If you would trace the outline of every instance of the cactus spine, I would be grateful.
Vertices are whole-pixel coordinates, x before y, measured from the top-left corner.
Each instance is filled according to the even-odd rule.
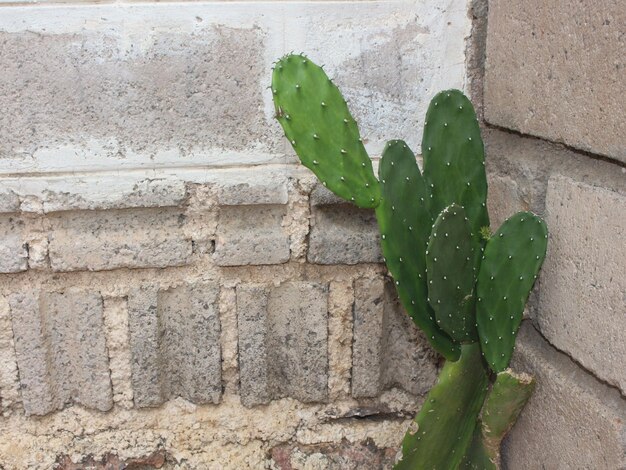
[[[382,155],[377,180],[360,137],[358,127],[338,89],[320,68],[303,55],[287,55],[277,62],[272,75],[272,90],[277,118],[302,163],[313,171],[326,187],[342,198],[364,208],[374,208],[380,229],[383,254],[403,305],[415,323],[424,330],[431,345],[448,360],[404,440],[397,469],[490,469],[499,467],[499,445],[533,391],[533,379],[508,370],[524,306],[545,256],[547,241],[547,231],[544,221],[530,212],[520,212],[509,219],[490,237],[489,218],[486,205],[487,183],[484,165],[484,148],[472,103],[458,90],[443,91],[434,97],[427,112],[422,144],[424,171],[420,172],[414,155],[404,141],[390,140]],[[489,369],[497,374],[491,381]]]

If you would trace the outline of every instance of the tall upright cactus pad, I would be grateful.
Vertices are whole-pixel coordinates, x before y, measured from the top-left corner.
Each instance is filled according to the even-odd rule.
[[[464,209],[453,203],[443,210],[436,219],[429,238],[426,259],[429,301],[434,310],[437,324],[456,342],[464,343],[477,341],[478,337],[475,325],[475,285],[477,274],[477,264],[480,254],[480,244],[472,234]]]
[[[272,76],[272,90],[277,118],[290,142],[303,164],[314,172],[324,185],[340,197],[364,208],[374,208],[379,204],[380,190],[374,174],[371,161],[361,140],[357,124],[352,116],[340,91],[321,68],[302,55],[287,55],[278,61],[274,68]]]
[[[473,344],[463,345],[460,359],[455,362],[446,362],[440,374],[438,381],[429,393],[412,426],[405,436],[402,446],[402,459],[393,467],[397,470],[434,469],[439,470],[457,469],[471,442],[479,413],[487,392],[488,378],[480,356],[480,348],[477,342]]]
[[[459,357],[460,350],[445,333],[438,328],[435,322],[434,313],[428,304],[427,299],[425,251],[430,231],[431,217],[428,207],[428,192],[412,151],[403,141],[395,140],[387,142],[379,167],[379,177],[382,193],[381,203],[375,210],[381,234],[381,244],[386,263],[395,282],[399,297],[412,319],[425,333],[433,347],[448,359],[455,360]]]
[[[422,152],[424,160],[424,176],[432,195],[433,213],[437,214],[451,204],[456,203],[465,208],[474,235],[478,236],[482,227],[489,227],[489,219],[486,206],[487,190],[487,183],[484,165],[484,148],[474,109],[468,98],[460,90],[449,90],[438,93],[432,100],[426,115],[422,144]]]
[[[513,352],[515,339],[522,319],[524,307],[545,256],[547,244],[547,228],[544,221],[530,212],[519,212],[507,220],[502,225],[486,244],[477,282],[477,307],[476,312],[479,335],[485,359],[496,373],[507,369]]]

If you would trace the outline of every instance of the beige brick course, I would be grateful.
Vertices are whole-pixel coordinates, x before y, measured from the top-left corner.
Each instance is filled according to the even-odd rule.
[[[541,469],[567,470],[572,469],[621,469],[626,467],[626,401],[617,391],[601,383],[586,373],[563,354],[559,353],[542,338],[527,321],[521,329],[518,337],[517,348],[512,365],[515,370],[528,372],[535,376],[537,383],[536,389],[504,444],[503,457],[506,467],[512,470]]]
[[[51,266],[54,271],[73,271],[80,270],[97,271],[121,268],[139,268],[179,266],[187,263],[192,251],[192,241],[183,235],[184,216],[180,210],[170,209],[135,209],[118,211],[84,211],[61,213],[50,217],[51,229],[49,244],[49,253]]]
[[[623,336],[626,326],[626,196],[606,189],[592,186],[567,178],[556,176],[549,180],[546,208],[547,220],[550,233],[547,256],[540,280],[541,285],[539,306],[536,321],[543,334],[558,348],[570,354],[573,358],[600,378],[620,388],[626,395],[626,343]]]
[[[559,0],[548,2],[541,0],[491,0],[489,4],[488,33],[485,78],[485,118],[488,122],[528,134],[534,135],[626,162],[626,121],[622,117],[626,107],[626,62],[624,28],[626,21],[626,10],[622,0],[606,0],[595,2],[572,0]]]

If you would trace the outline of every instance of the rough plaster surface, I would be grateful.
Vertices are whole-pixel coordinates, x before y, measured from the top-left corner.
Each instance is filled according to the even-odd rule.
[[[588,2],[573,0],[560,0],[549,2],[538,0],[492,0],[489,4],[487,51],[485,78],[485,117],[488,122],[528,134],[535,135],[626,162],[626,121],[622,118],[626,103],[626,96],[616,90],[624,90],[626,64],[624,26],[626,19],[626,12],[622,0],[604,0],[600,2]]]

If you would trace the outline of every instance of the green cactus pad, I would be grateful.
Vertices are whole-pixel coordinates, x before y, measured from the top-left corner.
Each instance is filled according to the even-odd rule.
[[[272,90],[277,118],[290,142],[303,164],[314,172],[326,187],[343,199],[354,202],[358,207],[373,208],[379,204],[380,188],[374,174],[371,161],[361,140],[357,124],[352,116],[340,91],[321,68],[302,55],[287,55],[278,61],[274,68],[272,76]]]
[[[454,340],[461,343],[476,342],[478,338],[475,323],[475,284],[477,273],[477,261],[480,255],[480,244],[472,234],[465,211],[459,205],[453,204],[443,210],[436,219],[431,232],[426,253],[429,302],[434,310],[437,324],[443,330]]]
[[[509,369],[499,373],[485,401],[482,411],[482,418],[475,429],[473,439],[459,468],[463,470],[489,470],[501,467],[500,449],[502,441],[515,423],[521,411],[530,397],[535,387],[535,380],[527,374],[516,374]]]
[[[457,469],[471,441],[481,407],[487,392],[488,378],[480,356],[480,348],[478,343],[461,345],[462,351],[460,359],[456,362],[446,362],[441,372],[437,383],[430,391],[414,422],[405,436],[402,446],[402,458],[394,468],[398,470],[434,469],[438,470]]]
[[[497,374],[496,380],[484,403],[482,414],[483,429],[482,431],[487,451],[494,461],[499,461],[500,443],[515,423],[521,411],[535,389],[535,380],[529,374],[516,374],[508,369]]]
[[[433,213],[437,214],[452,203],[456,203],[465,208],[473,234],[478,237],[481,228],[490,226],[486,204],[487,192],[487,183],[484,164],[484,148],[474,109],[468,98],[460,90],[448,90],[439,93],[432,100],[426,115],[422,144],[422,153],[424,160],[424,176],[432,196],[432,204]]]
[[[398,140],[387,142],[379,167],[379,178],[382,191],[381,203],[375,210],[381,234],[381,244],[386,263],[394,280],[401,301],[414,322],[423,330],[433,347],[448,359],[457,360],[461,350],[435,323],[434,313],[427,302],[426,269],[425,252],[432,219],[427,207],[428,195],[423,178],[417,165],[415,156],[405,142]]]
[[[524,307],[545,256],[547,243],[547,228],[543,220],[530,212],[519,212],[503,223],[486,244],[478,275],[476,312],[479,336],[485,358],[495,372],[501,372],[507,368],[513,352],[515,339],[522,319]]]

